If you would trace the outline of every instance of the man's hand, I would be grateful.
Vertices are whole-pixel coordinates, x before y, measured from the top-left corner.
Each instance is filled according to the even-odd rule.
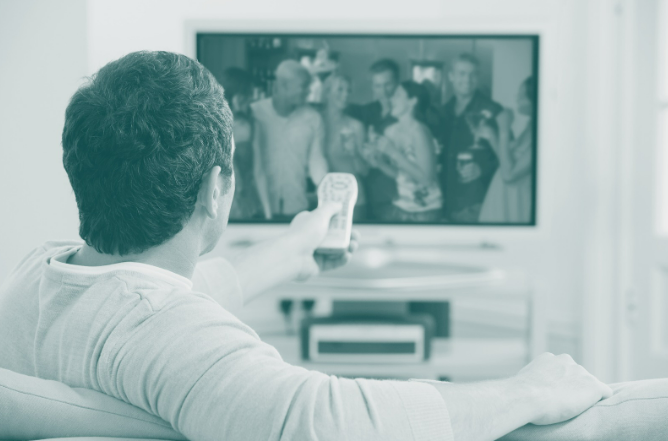
[[[334,269],[344,265],[349,261],[358,244],[358,233],[353,231],[348,250],[340,254],[325,254],[316,252],[316,248],[322,243],[326,236],[331,218],[341,210],[341,203],[327,203],[310,212],[306,211],[300,213],[292,220],[288,234],[291,238],[291,242],[294,247],[292,250],[302,262],[301,269],[296,280],[305,280],[318,274],[322,271]]]
[[[602,399],[609,398],[613,393],[610,387],[600,381],[575,362],[568,354],[556,356],[548,352],[539,356],[517,374],[517,387],[525,387],[537,392],[538,401],[543,403],[537,408],[538,416],[530,421],[534,424],[541,425],[552,424],[568,420],[580,414]]]
[[[577,364],[567,355],[556,356],[546,353],[536,358],[515,376],[507,379],[486,381],[477,383],[459,383],[431,382],[441,394],[448,408],[455,440],[486,441],[495,440],[512,431],[529,423],[540,424],[553,424],[573,418],[589,408],[601,399],[607,398],[612,395],[611,389],[602,383]]]
[[[357,247],[357,234],[353,232],[349,248],[346,252],[335,255],[325,255],[314,252],[325,238],[331,218],[342,208],[340,203],[324,204],[311,212],[301,212],[291,222],[288,232],[275,238],[261,242],[250,247],[235,256],[232,261],[244,294],[244,303],[247,303],[260,294],[278,285],[295,280],[304,280],[317,274],[321,271],[335,268],[344,265],[350,258],[352,253]]]

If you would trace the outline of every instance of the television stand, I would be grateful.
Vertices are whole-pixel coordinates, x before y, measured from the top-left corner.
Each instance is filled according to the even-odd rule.
[[[524,273],[450,263],[419,253],[412,255],[404,250],[400,253],[381,248],[367,248],[359,251],[348,265],[305,282],[289,283],[274,289],[267,294],[277,299],[302,300],[324,299],[351,308],[356,301],[363,307],[392,302],[403,304],[410,302],[438,302],[456,305],[460,301],[474,301],[483,304],[487,301],[518,302],[526,308],[525,323],[519,337],[507,338],[461,338],[454,334],[451,338],[436,337],[431,359],[413,366],[382,366],[370,364],[323,363],[315,364],[299,357],[299,340],[297,336],[281,335],[260,336],[266,341],[276,347],[286,361],[336,375],[358,375],[379,376],[396,372],[397,379],[413,369],[413,376],[429,374],[429,378],[447,378],[457,380],[471,380],[505,376],[514,374],[533,357],[545,351],[545,332],[534,290]]]

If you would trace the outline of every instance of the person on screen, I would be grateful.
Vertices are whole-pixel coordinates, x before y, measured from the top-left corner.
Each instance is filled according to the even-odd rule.
[[[517,109],[519,113],[528,117],[527,125],[516,139],[512,135],[513,112],[509,109],[502,111],[497,117],[498,135],[492,125],[481,125],[479,136],[487,139],[495,150],[499,158],[500,165],[492,180],[483,204],[480,215],[480,222],[491,223],[521,223],[525,224],[531,222],[533,209],[533,116],[535,96],[535,82],[533,77],[528,77],[519,88],[517,99]]]
[[[234,156],[235,190],[234,202],[230,214],[230,219],[237,220],[247,220],[272,217],[268,202],[262,205],[258,190],[260,186],[264,186],[264,194],[267,194],[266,185],[266,176],[262,169],[262,165],[258,160],[258,154],[252,150],[256,147],[253,142],[254,130],[254,123],[250,110],[250,104],[252,93],[252,79],[249,73],[240,68],[234,67],[225,70],[222,75],[221,82],[227,100],[233,113],[234,119],[233,131],[236,147]]]
[[[368,171],[368,164],[362,157],[360,153],[366,136],[363,124],[358,120],[351,117],[344,113],[349,104],[351,83],[349,78],[338,73],[332,73],[323,83],[323,115],[326,137],[325,150],[330,172],[344,172],[353,174],[357,177],[358,185],[358,196],[353,216],[355,220],[363,220],[366,216],[366,197],[363,182],[363,178]]]
[[[489,145],[475,143],[473,131],[479,120],[486,117],[495,118],[503,107],[478,90],[478,80],[479,60],[474,56],[465,52],[452,61],[448,77],[452,86],[454,95],[444,106],[441,132],[440,136],[442,148],[439,160],[441,167],[440,178],[444,199],[444,212],[449,221],[456,223],[478,223],[481,208],[490,182],[498,166],[498,158]]]
[[[299,212],[309,208],[307,193],[308,178],[317,186],[328,171],[327,162],[324,153],[325,134],[323,121],[319,112],[306,103],[311,77],[306,68],[295,60],[285,60],[278,65],[275,74],[276,79],[271,97],[253,103],[251,107],[256,123],[257,132],[254,140],[267,181],[267,197],[273,219],[289,219]]]
[[[384,135],[380,136],[370,145],[370,149],[374,149],[387,156],[396,171],[392,176],[396,181],[398,195],[390,207],[380,212],[380,220],[391,222],[436,222],[442,217],[442,196],[437,176],[435,156],[436,152],[435,142],[430,130],[424,122],[424,116],[429,106],[429,95],[425,87],[413,81],[404,81],[396,88],[391,100],[391,114],[398,121],[385,129]]]
[[[373,101],[364,105],[351,105],[347,111],[352,117],[362,121],[368,133],[378,135],[382,134],[386,127],[396,122],[396,118],[391,114],[391,99],[400,81],[399,65],[393,60],[385,58],[374,62],[370,68]],[[369,219],[379,219],[380,213],[385,212],[392,207],[392,202],[397,196],[397,190],[394,178],[390,177],[396,173],[391,163],[385,161],[386,157],[383,155],[379,155],[370,163],[371,167],[365,179]]]
[[[551,424],[574,418],[613,391],[566,355],[542,354],[511,378],[475,383],[452,383],[426,380],[404,381],[342,378],[286,363],[275,348],[262,341],[254,331],[236,317],[233,311],[275,284],[312,277],[324,269],[340,267],[349,260],[354,247],[339,255],[314,253],[327,234],[331,218],[342,208],[332,202],[295,217],[283,235],[253,246],[236,256],[234,265],[220,257],[202,261],[199,257],[211,251],[225,232],[234,192],[232,116],[219,83],[201,64],[182,55],[165,52],[137,52],[107,64],[75,92],[66,109],[62,138],[63,162],[78,205],[81,240],[44,243],[25,256],[0,287],[0,368],[107,394],[157,416],[190,441],[364,440],[369,441],[430,440],[493,440],[528,423]]]

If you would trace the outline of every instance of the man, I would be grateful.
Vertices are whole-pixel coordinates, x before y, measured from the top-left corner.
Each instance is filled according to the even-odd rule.
[[[475,384],[384,381],[337,378],[285,364],[277,352],[218,303],[229,304],[243,289],[244,301],[272,284],[315,274],[321,269],[342,265],[350,255],[326,258],[313,253],[324,237],[331,217],[341,206],[332,204],[297,215],[284,236],[250,250],[232,267],[220,258],[197,265],[198,257],[213,248],[225,229],[234,191],[232,117],[221,87],[200,64],[181,55],[162,52],[132,53],[105,66],[74,95],[67,109],[63,134],[63,161],[79,207],[81,242],[47,243],[24,258],[0,290],[0,367],[106,393],[160,416],[191,441],[307,439],[334,440],[493,440],[526,423],[546,424],[572,418],[612,392],[566,356],[542,355],[511,379]],[[193,282],[209,292],[193,289]]]
[[[370,68],[373,101],[365,105],[351,105],[346,113],[359,120],[366,126],[367,130],[371,129],[377,134],[383,134],[386,127],[397,121],[391,114],[391,106],[390,101],[399,83],[399,66],[392,59],[382,59],[373,63]],[[365,186],[367,194],[368,213],[371,219],[382,220],[381,213],[386,209],[391,207],[393,201],[397,196],[397,190],[395,177],[396,169],[383,155],[379,155],[374,162],[378,167],[371,167],[365,179]]]
[[[462,223],[478,223],[480,210],[492,177],[498,166],[498,158],[489,144],[481,142],[476,145],[472,126],[476,125],[480,118],[486,117],[493,120],[503,108],[478,90],[478,79],[479,61],[473,55],[464,53],[454,59],[448,76],[455,94],[444,106],[443,126],[440,138],[443,148],[440,156],[442,189],[444,196],[444,204],[445,214],[451,222]]]
[[[271,214],[268,204],[264,206],[259,198],[258,181],[266,185],[265,173],[260,173],[263,177],[258,180],[256,171],[263,168],[261,163],[257,163],[258,155],[253,149],[257,146],[253,142],[254,123],[250,111],[250,105],[253,85],[251,74],[240,68],[232,67],[224,70],[219,81],[224,88],[225,97],[233,114],[233,135],[235,142],[234,166],[235,182],[235,192],[229,219],[240,220],[247,220],[257,218],[271,218]],[[264,194],[268,192],[265,187]]]
[[[266,184],[261,182],[259,187],[263,201],[269,204],[272,216],[276,218],[290,218],[309,207],[307,196],[307,181],[309,177],[316,186],[327,172],[328,168],[324,153],[324,126],[321,116],[317,111],[306,104],[311,77],[307,69],[294,60],[286,60],[279,64],[275,74],[276,78],[272,97],[253,103],[251,107],[258,128],[255,140],[260,159],[259,163],[265,171],[257,170],[256,176],[266,180]]]

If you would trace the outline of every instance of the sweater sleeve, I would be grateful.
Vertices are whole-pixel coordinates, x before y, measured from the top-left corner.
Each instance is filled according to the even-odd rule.
[[[338,378],[285,363],[274,348],[262,342],[253,331],[208,297],[193,293],[173,293],[156,301],[142,299],[130,313],[125,315],[104,344],[96,373],[102,391],[160,416],[191,441],[235,440],[384,440],[436,440],[451,441],[452,435],[448,413],[443,399],[434,387],[425,383]]]

